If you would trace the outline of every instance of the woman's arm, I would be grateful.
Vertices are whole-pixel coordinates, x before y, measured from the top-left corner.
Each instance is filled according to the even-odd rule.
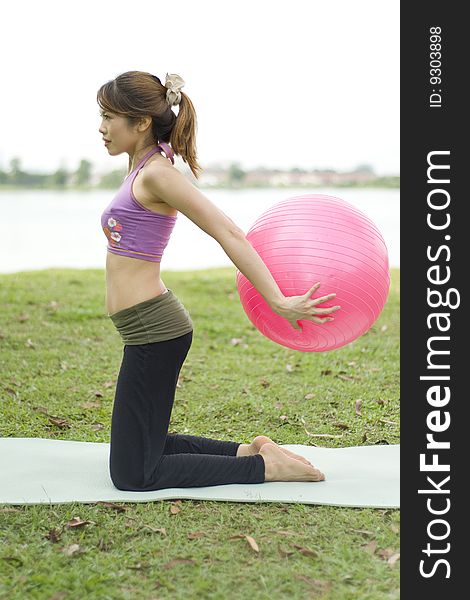
[[[231,260],[255,287],[274,311],[288,320],[297,329],[301,328],[295,321],[302,319],[308,319],[318,323],[322,323],[333,318],[320,318],[315,315],[327,315],[339,309],[339,307],[317,309],[316,305],[336,297],[334,293],[314,300],[309,299],[313,292],[317,290],[320,284],[316,283],[302,296],[284,296],[266,265],[247,239],[243,231],[224,213],[184,177],[177,169],[170,165],[151,163],[143,176],[142,184],[149,192],[184,214],[209,235],[217,240]]]

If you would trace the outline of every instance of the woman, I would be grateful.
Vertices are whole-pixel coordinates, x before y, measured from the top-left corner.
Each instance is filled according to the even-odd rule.
[[[132,491],[150,491],[164,488],[195,487],[236,483],[259,483],[278,480],[321,481],[325,476],[306,459],[281,448],[266,436],[257,436],[250,445],[179,434],[167,434],[179,372],[191,346],[193,325],[188,311],[161,279],[160,261],[180,211],[219,242],[238,269],[251,281],[276,313],[284,317],[296,328],[300,328],[296,320],[308,319],[320,324],[333,318],[324,316],[340,308],[317,308],[318,304],[333,298],[333,294],[311,300],[311,296],[321,284],[316,284],[303,296],[284,297],[266,266],[235,223],[213,204],[174,167],[174,154],[180,155],[197,179],[200,169],[196,153],[196,115],[189,97],[181,91],[184,81],[177,75],[167,75],[164,86],[158,77],[145,72],[129,71],[104,84],[96,94],[103,118],[99,129],[110,155],[115,156],[127,151],[129,158],[129,172],[111,203],[102,214],[102,227],[109,240],[106,265],[107,312],[124,341],[123,357],[117,383],[112,416],[110,452],[110,476],[116,488]],[[179,109],[177,116],[171,107],[176,105]]]

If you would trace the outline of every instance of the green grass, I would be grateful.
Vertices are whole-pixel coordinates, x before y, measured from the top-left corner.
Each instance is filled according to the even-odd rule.
[[[399,598],[399,561],[391,565],[386,558],[399,551],[399,511],[275,503],[242,503],[181,500],[143,503],[41,505],[0,507],[0,599],[183,599],[272,599],[377,600]],[[325,353],[302,353],[279,346],[261,335],[251,324],[242,309],[235,286],[235,268],[164,273],[163,279],[188,308],[194,324],[194,342],[181,372],[169,431],[249,443],[255,435],[266,434],[278,443],[338,447],[399,442],[399,270],[393,270],[390,297],[379,319],[365,335],[342,349]],[[105,310],[105,271],[53,269],[0,275],[0,371],[0,436],[108,442],[114,389],[122,355],[122,342]],[[73,527],[68,524],[75,516],[89,523]],[[254,538],[260,551],[254,550],[246,536]],[[356,400],[362,400],[361,414],[356,414]],[[314,437],[308,434],[326,434],[337,437]]]

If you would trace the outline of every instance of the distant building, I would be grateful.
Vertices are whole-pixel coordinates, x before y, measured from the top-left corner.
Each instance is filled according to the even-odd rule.
[[[356,170],[348,172],[339,172],[330,169],[322,170],[305,171],[298,169],[293,169],[289,171],[284,171],[277,169],[258,168],[246,172],[240,183],[243,187],[280,186],[326,186],[357,185],[370,182],[376,179],[376,175],[369,168],[362,170]],[[197,183],[203,187],[213,187],[230,185],[230,180],[227,169],[220,166],[208,166],[203,171]]]

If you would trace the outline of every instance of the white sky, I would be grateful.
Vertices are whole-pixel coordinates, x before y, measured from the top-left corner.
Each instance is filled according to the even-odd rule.
[[[128,70],[148,71],[164,80],[166,72],[179,74],[187,82],[184,89],[195,105],[198,116],[198,155],[203,167],[215,162],[238,161],[246,169],[258,166],[351,169],[367,162],[380,174],[399,174],[399,1],[355,0],[240,0],[234,1],[196,0],[80,1],[26,0],[22,2],[5,2],[1,11],[2,30],[0,38],[1,73],[0,168],[7,169],[13,156],[21,159],[22,167],[32,171],[51,171],[60,166],[75,170],[82,158],[90,159],[99,171],[127,167],[127,154],[110,158],[101,140],[96,92],[103,83]]]

